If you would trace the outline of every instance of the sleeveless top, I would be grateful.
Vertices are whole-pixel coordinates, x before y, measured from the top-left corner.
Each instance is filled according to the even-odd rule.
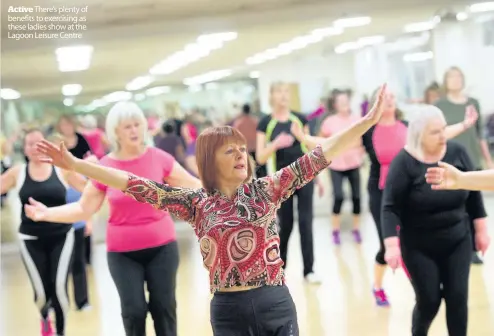
[[[29,198],[31,197],[49,207],[61,206],[66,204],[67,185],[63,181],[60,170],[56,167],[52,167],[52,172],[47,180],[41,182],[33,180],[29,174],[28,166],[26,163],[21,169],[18,177],[17,184],[20,201],[22,205],[21,214],[21,224],[19,230],[20,234],[37,237],[49,236],[61,234],[66,234],[73,226],[61,223],[43,222],[36,222],[27,217],[24,210],[24,205],[29,203]]]

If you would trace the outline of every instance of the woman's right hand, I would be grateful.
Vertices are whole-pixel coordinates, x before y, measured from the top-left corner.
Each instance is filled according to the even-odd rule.
[[[425,176],[427,183],[431,184],[432,189],[437,190],[452,190],[459,189],[459,182],[462,172],[453,166],[449,164],[443,162],[439,162],[438,167],[434,167],[428,168]]]
[[[24,205],[25,213],[27,217],[36,222],[46,220],[47,214],[48,209],[44,204],[37,201],[32,198],[29,198],[29,204]]]
[[[397,244],[398,245],[390,246],[386,246],[385,259],[385,260],[387,264],[391,269],[395,270],[401,266],[401,249],[399,245]]]
[[[286,148],[292,146],[293,143],[295,139],[294,138],[292,135],[285,133],[281,133],[275,138],[273,142],[277,150],[280,149]]]
[[[41,140],[43,141],[36,143],[37,152],[43,156],[39,159],[43,162],[49,163],[54,165],[62,169],[70,171],[74,170],[75,165],[77,160],[68,150],[64,144],[64,142],[61,142],[59,147],[50,142],[46,140]]]

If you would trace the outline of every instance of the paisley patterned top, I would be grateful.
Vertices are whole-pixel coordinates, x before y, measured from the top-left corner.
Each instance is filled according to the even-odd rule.
[[[210,287],[212,293],[221,289],[239,286],[249,286],[258,287],[266,285],[278,286],[284,284],[283,262],[280,257],[276,213],[282,202],[288,199],[294,192],[312,180],[315,176],[329,165],[324,156],[321,147],[317,148],[301,157],[295,162],[272,175],[241,185],[233,198],[229,199],[218,191],[209,193],[203,189],[191,189],[175,187],[152,181],[129,174],[129,181],[125,193],[140,202],[150,203],[157,209],[167,210],[176,216],[190,223],[199,239],[200,247],[204,263],[210,274]]]

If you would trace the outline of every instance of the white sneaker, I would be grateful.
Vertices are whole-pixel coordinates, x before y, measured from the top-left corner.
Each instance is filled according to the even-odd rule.
[[[321,284],[322,282],[321,278],[316,275],[316,274],[312,272],[312,273],[307,274],[304,279],[306,279],[304,280],[310,284]]]

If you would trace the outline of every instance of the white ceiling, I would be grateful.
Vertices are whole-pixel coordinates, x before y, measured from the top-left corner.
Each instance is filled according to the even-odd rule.
[[[256,67],[245,65],[246,58],[318,28],[331,26],[333,20],[343,16],[372,16],[372,22],[369,26],[348,29],[341,35],[327,38],[322,42],[330,47],[365,36],[380,34],[396,36],[402,33],[404,24],[427,20],[440,10],[454,6],[463,6],[472,2],[459,0],[349,0],[167,0],[23,0],[22,6],[88,6],[87,21],[87,30],[81,40],[7,40],[8,24],[8,6],[18,5],[18,0],[2,0],[2,46],[1,73],[2,87],[18,90],[25,97],[44,99],[61,99],[61,88],[63,84],[79,83],[84,88],[77,102],[87,102],[110,92],[124,89],[126,84],[136,77],[147,74],[152,66],[195,40],[200,34],[228,31],[238,32],[238,38],[206,57],[169,75],[160,77],[152,86],[181,84],[184,78],[199,75],[210,71],[229,68],[235,68],[234,78],[244,76]],[[94,50],[90,68],[86,71],[62,73],[58,71],[54,49],[71,44],[93,44]],[[296,53],[310,53],[312,48],[306,48]]]

